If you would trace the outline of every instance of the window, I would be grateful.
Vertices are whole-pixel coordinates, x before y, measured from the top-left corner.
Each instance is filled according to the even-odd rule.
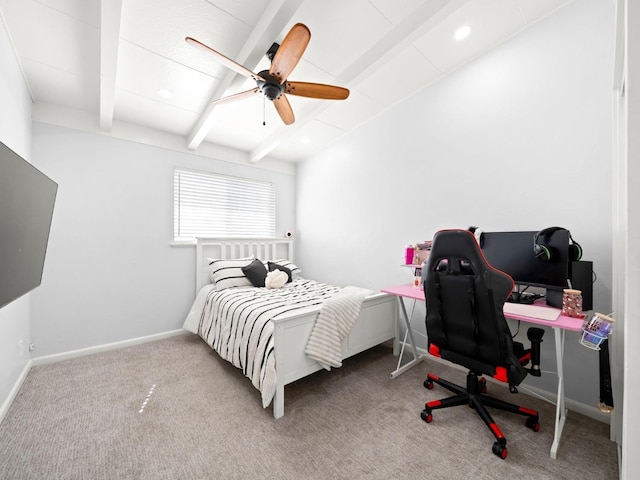
[[[271,183],[176,168],[174,172],[174,241],[192,241],[197,237],[275,237],[275,187]]]

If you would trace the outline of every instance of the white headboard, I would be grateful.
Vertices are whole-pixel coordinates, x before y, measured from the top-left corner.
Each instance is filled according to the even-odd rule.
[[[289,238],[197,238],[196,249],[196,296],[202,287],[210,283],[208,258],[223,259],[235,259],[253,256],[261,260],[269,260],[286,259],[293,262],[293,240]]]

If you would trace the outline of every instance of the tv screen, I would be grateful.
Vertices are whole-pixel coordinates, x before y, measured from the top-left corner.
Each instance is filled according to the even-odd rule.
[[[569,232],[565,230],[558,230],[538,240],[552,249],[554,255],[550,261],[544,261],[537,259],[534,253],[534,237],[538,231],[496,232],[483,232],[480,241],[483,253],[488,262],[495,268],[504,272],[511,276],[516,284],[560,289],[567,287],[569,262],[568,258]]]
[[[32,290],[41,284],[43,269],[58,184],[53,181],[5,145],[0,142],[0,308]]]

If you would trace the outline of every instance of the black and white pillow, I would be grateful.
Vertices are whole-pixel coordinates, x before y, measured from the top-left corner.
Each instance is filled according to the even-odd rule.
[[[220,290],[233,287],[252,286],[251,282],[244,273],[242,269],[252,263],[254,259],[253,257],[238,259],[213,259],[209,258],[210,277],[212,282],[215,286],[216,290]]]
[[[301,275],[301,269],[296,265],[290,261],[285,259],[280,259],[276,260],[273,260],[272,263],[274,263],[284,267],[290,270],[291,272],[292,279],[295,280]]]

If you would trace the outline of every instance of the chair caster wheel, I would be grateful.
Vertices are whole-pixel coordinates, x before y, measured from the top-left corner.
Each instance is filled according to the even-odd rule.
[[[510,386],[509,389],[510,393],[514,394],[517,393],[518,393],[518,389],[514,386]]]
[[[506,459],[508,453],[507,450],[506,446],[499,443],[500,442],[495,442],[492,448],[492,452],[497,456],[503,459]]]
[[[540,426],[539,422],[537,418],[529,417],[531,418],[527,418],[525,423],[527,428],[531,428],[534,432],[538,432],[540,428]]]
[[[432,380],[426,379],[423,384],[425,388],[429,389],[429,390],[433,389],[434,385]]]
[[[432,414],[426,410],[422,410],[421,413],[421,418],[427,423],[431,423],[432,421]]]

